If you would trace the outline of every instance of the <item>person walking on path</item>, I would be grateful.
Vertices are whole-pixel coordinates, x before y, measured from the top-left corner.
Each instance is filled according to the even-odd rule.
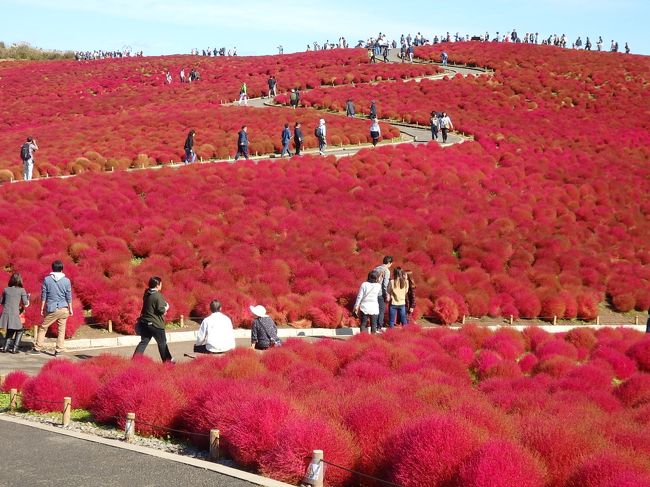
[[[327,145],[326,136],[327,135],[326,130],[326,125],[324,119],[320,119],[319,124],[315,130],[315,135],[318,140],[319,146],[319,155],[324,156]]]
[[[140,342],[135,349],[133,356],[143,355],[151,339],[153,337],[157,344],[160,356],[163,362],[174,362],[167,344],[165,330],[165,323],[164,316],[169,309],[169,305],[166,301],[161,293],[162,285],[162,278],[153,275],[148,282],[148,287],[145,291],[143,297],[143,303],[141,313],[136,324],[136,331],[141,338]]]
[[[381,130],[377,118],[373,118],[370,128],[370,134],[372,141],[373,146],[376,146],[378,142],[381,135]]]
[[[236,344],[235,339],[232,322],[230,318],[221,312],[222,307],[221,302],[217,300],[213,300],[210,304],[211,315],[205,318],[201,323],[194,348],[194,352],[199,353],[224,353],[235,348]]]
[[[295,88],[292,88],[290,94],[290,105],[294,110],[297,106],[297,94]]]
[[[355,107],[353,102],[352,99],[348,99],[346,103],[346,116],[352,118],[356,117],[355,116]]]
[[[193,148],[194,146],[194,140],[196,133],[193,129],[189,131],[186,139],[184,147],[185,153],[185,164],[190,164],[196,161],[196,155]]]
[[[249,148],[249,142],[247,134],[247,127],[245,124],[238,133],[237,152],[235,156],[235,161],[238,160],[241,155],[247,160],[249,159],[248,146]]]
[[[406,302],[409,285],[408,280],[402,269],[399,267],[394,270],[394,275],[393,279],[389,281],[388,290],[389,312],[389,327],[393,328],[396,322],[397,315],[399,314],[399,318],[402,325],[406,325],[407,323]]]
[[[296,121],[294,128],[294,135],[295,155],[297,156],[301,155],[301,151],[303,143],[304,137],[301,127],[301,121]]]
[[[29,294],[24,290],[22,279],[20,273],[13,273],[10,278],[8,283],[8,287],[4,289],[0,303],[3,307],[2,315],[0,315],[0,327],[7,330],[5,342],[3,347],[0,351],[5,352],[9,352],[11,346],[11,353],[17,353],[22,339],[23,333],[24,315],[21,314],[29,305]]]
[[[180,75],[180,80],[181,84],[184,83],[185,83],[185,72],[184,68],[181,68]]]
[[[31,137],[27,137],[26,141],[21,147],[21,157],[23,164],[23,176],[25,181],[31,180],[33,175],[34,159],[34,152],[39,149],[35,140]]]
[[[248,307],[256,318],[253,321],[251,331],[251,348],[258,350],[265,350],[282,344],[277,334],[277,326],[273,319],[268,316],[265,308],[260,305]]]
[[[272,74],[268,80],[269,94],[269,98],[276,96],[277,96],[277,82],[274,76]]]
[[[445,51],[444,50],[441,54],[442,65],[445,66],[447,66],[448,60],[448,53]]]
[[[241,106],[243,100],[245,106],[247,106],[248,97],[247,92],[247,86],[245,82],[243,82],[240,88],[240,94],[238,103]]]
[[[442,137],[443,143],[447,142],[448,131],[453,131],[453,125],[450,118],[444,111],[440,120],[440,129],[442,133]]]
[[[378,280],[378,272],[374,270],[368,274],[367,281],[362,284],[357,295],[353,310],[354,314],[359,317],[361,333],[365,332],[367,328],[367,322],[370,321],[370,329],[372,334],[377,333],[377,327],[379,311],[379,301],[381,294],[381,286]]]
[[[432,140],[437,141],[438,137],[439,127],[440,127],[439,123],[440,121],[438,115],[434,110],[433,112],[431,112],[430,122],[430,126],[431,130]]]
[[[289,124],[285,123],[284,127],[281,134],[281,141],[282,145],[281,156],[282,158],[286,153],[290,157],[293,155],[290,151],[290,142],[292,138],[291,132],[289,128]]]
[[[408,289],[406,297],[406,302],[407,320],[404,325],[408,324],[409,318],[414,312],[415,307],[416,303],[415,292],[415,286],[413,278],[412,271],[408,270],[404,271],[408,281]]]
[[[34,351],[39,352],[44,351],[44,342],[47,329],[55,322],[57,322],[58,328],[55,355],[64,351],[66,324],[69,317],[73,315],[72,298],[72,289],[70,281],[63,272],[64,265],[61,260],[56,260],[51,265],[52,272],[43,280],[41,292],[41,316],[44,316],[43,322],[39,327]]]
[[[371,120],[374,119],[378,118],[377,115],[377,110],[375,101],[373,100],[371,103],[369,111],[369,117]]]
[[[381,291],[378,297],[378,331],[381,331],[384,325],[384,321],[386,305],[388,298],[388,287],[390,280],[390,268],[393,262],[393,256],[385,256],[383,259],[382,264],[376,267],[373,271],[377,272],[378,278],[377,282],[381,285]]]

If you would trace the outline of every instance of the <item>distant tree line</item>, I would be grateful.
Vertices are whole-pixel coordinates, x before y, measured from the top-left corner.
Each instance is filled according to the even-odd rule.
[[[20,43],[14,43],[10,46],[6,46],[4,42],[0,41],[0,59],[38,60],[74,59],[74,52],[70,51],[47,50],[31,46],[30,44],[24,42]]]

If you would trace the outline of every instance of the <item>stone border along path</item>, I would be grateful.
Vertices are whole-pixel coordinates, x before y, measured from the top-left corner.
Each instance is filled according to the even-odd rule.
[[[401,134],[401,139],[381,142],[377,146],[396,145],[404,143],[419,144],[427,143],[432,141],[430,127],[386,119],[378,119],[383,122],[398,128]],[[444,73],[407,79],[375,81],[361,84],[375,85],[380,83],[397,82],[419,82],[423,79],[440,80],[446,76],[460,74],[464,76],[475,76],[483,74],[493,74],[491,70],[483,68],[460,65],[446,65]],[[363,149],[372,148],[372,144],[367,143],[354,146],[344,146],[336,147],[328,145],[327,156],[343,157],[353,155]],[[471,135],[455,132],[448,134],[448,142],[445,144],[438,142],[441,147],[445,147],[473,140]],[[269,102],[267,98],[250,98],[248,102],[248,107],[259,108],[266,108],[273,107],[291,109],[287,106]],[[186,166],[183,162],[174,162],[174,163],[121,170],[116,172],[129,172],[167,168],[178,168]],[[261,160],[275,159],[280,158],[279,154],[270,154],[250,156],[250,160],[257,164]],[[76,177],[88,172],[77,174],[71,174],[34,178],[33,181],[48,179],[64,179]],[[193,164],[218,163],[224,163],[235,164],[234,158],[226,159],[207,159]],[[389,49],[389,63],[402,64],[398,56],[399,49]],[[311,109],[315,111],[321,111],[332,115],[345,116],[344,112],[336,112],[323,109]],[[350,87],[349,83],[344,85],[332,86],[322,85],[317,89],[335,89],[341,87]],[[318,155],[318,148],[302,150],[304,155]],[[433,64],[441,67],[441,63],[425,61],[416,59],[413,64]],[[225,103],[221,106],[238,106],[237,101]],[[11,183],[22,183],[26,181],[15,179]],[[114,171],[103,171],[96,174],[101,174]],[[355,118],[368,120],[364,116]]]

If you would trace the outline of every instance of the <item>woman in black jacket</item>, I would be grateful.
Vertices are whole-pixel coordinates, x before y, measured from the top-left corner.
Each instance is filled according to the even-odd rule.
[[[281,342],[277,334],[277,327],[273,319],[266,314],[266,309],[260,305],[249,307],[251,311],[256,317],[252,323],[251,334],[251,348],[258,350],[265,350],[271,347],[281,345]]]
[[[195,130],[191,129],[189,132],[186,139],[184,147],[185,153],[185,164],[189,164],[195,162],[196,158],[196,155],[193,149],[194,145],[194,138],[196,134]]]
[[[174,362],[166,342],[165,325],[164,315],[170,307],[160,292],[162,288],[162,281],[160,277],[153,276],[149,280],[148,287],[144,292],[142,309],[141,314],[136,324],[136,330],[142,339],[134,351],[134,356],[143,354],[152,337],[156,341],[161,358],[163,362]]]

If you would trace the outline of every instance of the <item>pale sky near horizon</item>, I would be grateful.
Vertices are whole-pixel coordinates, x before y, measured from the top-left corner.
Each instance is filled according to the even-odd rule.
[[[650,55],[650,41],[645,25],[650,19],[650,0],[574,0],[516,1],[508,0],[439,2],[435,1],[387,1],[357,2],[330,0],[316,2],[298,1],[249,0],[245,2],[196,0],[0,0],[0,40],[8,44],[24,41],[41,48],[64,50],[120,50],[128,46],[134,51],[144,51],[144,55],[178,54],[189,53],[192,48],[236,48],[240,55],[277,54],[277,45],[283,45],[285,53],[305,50],[308,43],[336,42],[341,35],[352,45],[381,31],[398,40],[401,33],[415,35],[418,31],[428,38],[446,33],[476,34],[506,32],[515,28],[522,38],[525,32],[539,32],[540,39],[554,33],[567,33],[569,44],[579,37],[589,36],[594,44],[600,34],[608,51],[611,39],[619,41],[620,51],[627,41],[633,53]]]

